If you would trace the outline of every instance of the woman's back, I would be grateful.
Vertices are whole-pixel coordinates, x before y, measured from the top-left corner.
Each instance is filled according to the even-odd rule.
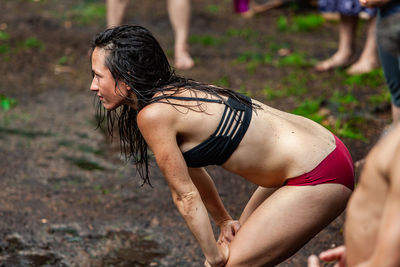
[[[230,157],[221,166],[230,171],[236,173],[257,184],[264,186],[281,186],[285,179],[297,176],[311,170],[321,162],[335,147],[333,135],[323,127],[316,123],[303,117],[280,111],[253,100],[257,104],[263,108],[253,110],[250,124],[239,145]],[[225,105],[220,103],[202,101],[195,98],[218,99],[215,97],[202,92],[187,90],[175,95],[179,97],[189,97],[193,99],[177,99],[169,98],[161,102],[168,101],[177,105],[157,104],[161,110],[157,113],[172,113],[176,118],[176,124],[178,145],[184,154],[190,152],[212,136],[224,118]],[[188,106],[184,107],[178,105]]]

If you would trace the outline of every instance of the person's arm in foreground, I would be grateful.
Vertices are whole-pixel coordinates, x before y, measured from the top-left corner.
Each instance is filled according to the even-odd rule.
[[[389,189],[388,195],[383,208],[382,217],[377,237],[377,242],[370,259],[359,265],[363,267],[376,266],[384,267],[389,266],[397,267],[400,266],[400,224],[400,146],[398,145],[396,154],[395,155],[389,164],[389,169],[385,176],[388,177]]]
[[[220,229],[220,235],[218,241],[223,243],[224,241],[228,243],[232,241],[240,226],[239,222],[233,219],[226,210],[218,193],[215,185],[213,181],[207,172],[204,168],[189,168],[189,173],[196,187],[199,191],[204,204],[216,223]]]
[[[370,258],[355,267],[396,267],[400,266],[400,229],[399,225],[400,219],[400,163],[400,147],[398,147],[396,155],[389,164],[389,170],[385,175],[389,180],[389,191],[383,210],[382,217],[377,235],[377,241],[373,252]],[[345,267],[345,251],[344,247],[337,247],[338,251],[330,250],[326,251],[320,254],[320,260],[329,261],[335,260],[339,261],[339,267]],[[308,267],[319,267],[319,262],[317,257],[313,255],[309,257]]]
[[[215,239],[205,205],[203,203],[199,192],[189,176],[188,169],[179,148],[176,140],[177,132],[175,129],[175,118],[167,113],[161,108],[153,108],[151,109],[145,109],[140,112],[138,116],[138,124],[141,132],[154,154],[158,165],[166,179],[170,188],[174,202],[189,228],[199,243],[207,261],[213,266],[223,266],[228,258],[229,251],[227,245],[223,243],[218,246]]]

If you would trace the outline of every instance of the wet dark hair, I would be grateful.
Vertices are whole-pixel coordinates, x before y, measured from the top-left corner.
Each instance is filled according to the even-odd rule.
[[[231,90],[205,84],[178,76],[171,67],[159,43],[148,30],[140,26],[125,25],[107,29],[96,36],[91,46],[91,57],[96,47],[106,50],[105,65],[110,71],[115,81],[116,89],[120,80],[130,87],[137,98],[137,110],[125,104],[113,111],[106,111],[99,101],[97,107],[97,115],[99,128],[106,118],[108,133],[112,136],[115,123],[117,120],[120,139],[121,152],[135,163],[140,176],[143,180],[143,184],[147,183],[150,185],[149,175],[148,146],[139,130],[136,119],[139,111],[147,105],[159,100],[152,99],[156,92],[162,92],[162,99],[184,90],[202,91],[215,96],[223,100],[222,96],[232,97],[254,108],[260,107],[248,100],[242,95]]]

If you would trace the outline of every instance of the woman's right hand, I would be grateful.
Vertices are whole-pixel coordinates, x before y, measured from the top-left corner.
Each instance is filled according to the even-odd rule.
[[[219,252],[220,257],[211,262],[207,261],[207,260],[205,261],[204,266],[209,267],[223,267],[227,263],[229,256],[229,247],[227,243],[222,241],[223,242],[217,242],[217,245]]]
[[[217,242],[219,243],[221,242],[225,242],[228,244],[233,241],[233,240],[235,236],[239,230],[240,229],[240,225],[239,221],[235,220],[226,220],[219,225],[220,229],[220,234]]]

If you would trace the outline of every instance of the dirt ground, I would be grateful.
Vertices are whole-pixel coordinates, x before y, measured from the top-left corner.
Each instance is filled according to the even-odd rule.
[[[0,32],[8,34],[0,36],[0,94],[16,100],[16,105],[8,111],[0,109],[0,249],[0,266],[202,266],[203,258],[200,250],[173,204],[166,183],[154,163],[151,172],[153,187],[141,186],[133,165],[123,159],[119,152],[117,142],[111,144],[102,130],[97,130],[94,114],[94,96],[89,90],[91,75],[87,53],[93,36],[105,27],[104,6],[103,1],[1,0],[0,5]],[[192,1],[191,50],[197,65],[190,71],[176,71],[180,74],[205,82],[221,84],[237,90],[247,91],[251,96],[280,109],[290,111],[300,102],[310,97],[330,98],[334,91],[347,92],[350,86],[342,82],[346,78],[339,72],[316,73],[310,64],[298,66],[257,63],[252,66],[238,63],[238,59],[245,51],[270,52],[275,59],[280,48],[304,52],[308,60],[321,60],[334,52],[337,44],[337,23],[325,23],[316,30],[304,32],[277,31],[276,23],[283,16],[290,18],[300,14],[318,13],[315,6],[289,4],[246,20],[233,12],[231,0],[216,1]],[[342,137],[355,160],[363,159],[391,117],[387,102],[374,107],[368,104],[368,96],[385,91],[383,79],[377,79],[373,85],[352,85],[352,92],[358,101],[354,108],[364,119],[359,129],[367,139],[363,140]],[[166,11],[165,2],[160,0],[132,1],[127,11],[126,22],[143,25],[151,30],[162,45],[173,63],[173,36]],[[213,177],[224,202],[233,217],[238,217],[255,186],[216,167],[210,167],[209,171]],[[306,266],[306,256],[343,243],[342,234],[344,215],[341,215],[297,253],[278,266]],[[268,98],[263,93],[266,86],[281,91],[290,74],[294,74],[298,84],[307,87],[307,93],[303,95]],[[358,52],[364,39],[365,23],[360,23]],[[327,105],[326,109],[334,115],[334,109]],[[302,82],[305,74],[308,81]]]

